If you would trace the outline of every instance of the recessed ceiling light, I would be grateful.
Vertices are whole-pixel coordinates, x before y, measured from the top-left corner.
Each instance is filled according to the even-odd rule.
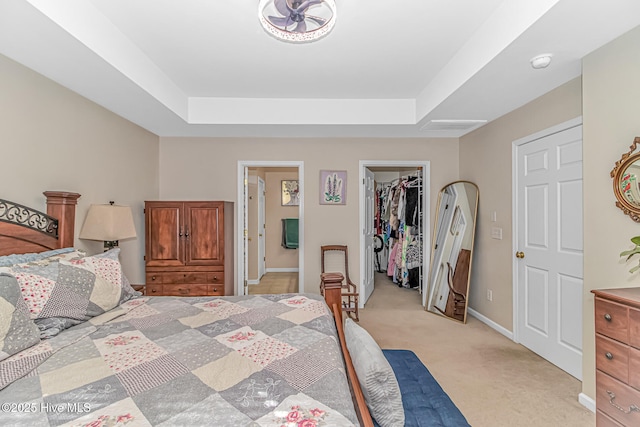
[[[550,63],[552,58],[552,54],[543,54],[535,57],[530,60],[531,66],[535,69],[542,69],[548,67]]]

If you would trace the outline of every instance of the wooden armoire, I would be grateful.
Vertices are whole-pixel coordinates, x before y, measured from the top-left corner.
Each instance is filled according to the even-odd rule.
[[[145,240],[146,295],[182,296],[233,295],[233,206],[232,202],[214,201],[145,201]]]

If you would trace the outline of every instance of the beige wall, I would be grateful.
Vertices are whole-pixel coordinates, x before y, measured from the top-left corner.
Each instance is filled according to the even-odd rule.
[[[281,245],[282,239],[282,230],[281,219],[286,218],[299,218],[299,206],[281,206],[281,180],[298,180],[298,172],[297,168],[291,169],[287,171],[273,171],[266,167],[265,172],[266,202],[266,237],[265,243],[266,255],[266,269],[286,269],[297,270],[299,262],[299,250],[291,249],[286,249]]]
[[[438,191],[447,183],[458,179],[458,142],[454,139],[364,139],[316,138],[300,139],[214,138],[164,138],[160,139],[160,179],[161,197],[167,199],[211,199],[236,201],[237,183],[228,177],[237,177],[237,160],[255,161],[282,160],[304,162],[304,180],[306,192],[303,196],[305,237],[304,257],[305,267],[304,290],[310,292],[318,292],[320,269],[320,246],[324,244],[347,244],[350,249],[350,267],[352,280],[359,282],[359,160],[431,160],[431,221]],[[345,206],[319,206],[319,174],[321,169],[348,170],[347,202]]]
[[[585,231],[584,246],[584,323],[583,392],[590,397],[595,398],[595,367],[593,299],[591,289],[640,286],[640,278],[637,273],[632,275],[627,272],[635,262],[626,263],[618,256],[621,251],[631,248],[630,237],[640,235],[640,227],[614,205],[615,200],[610,175],[616,161],[626,152],[636,136],[640,136],[640,56],[637,51],[640,44],[640,26],[625,35],[587,56],[583,62],[583,107],[584,131],[583,142],[584,164],[584,227]]]
[[[59,190],[81,193],[76,218],[76,245],[94,254],[102,250],[102,242],[80,241],[77,237],[90,204],[104,204],[111,200],[132,207],[138,238],[120,242],[124,272],[133,283],[144,283],[144,237],[143,200],[157,198],[159,190],[158,173],[158,137],[131,123],[40,75],[0,55],[0,141],[2,164],[2,183],[0,189],[0,197],[42,210],[46,208],[42,191]]]
[[[460,179],[475,182],[479,188],[479,203],[475,245],[470,288],[470,307],[509,331],[513,331],[513,307],[512,266],[514,250],[512,246],[512,146],[513,141],[555,125],[577,117],[581,115],[581,79],[574,79],[537,99],[461,138],[460,143]],[[490,233],[493,226],[503,228],[503,240],[492,239]],[[493,301],[489,301],[485,298],[487,289],[493,290]],[[497,222],[491,222],[491,214],[494,210],[497,214]]]

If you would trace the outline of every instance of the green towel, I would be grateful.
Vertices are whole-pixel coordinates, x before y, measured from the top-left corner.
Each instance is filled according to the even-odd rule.
[[[299,246],[299,241],[298,243],[299,235],[298,218],[283,218],[282,221],[283,232],[282,239],[282,246],[288,249],[297,249]]]

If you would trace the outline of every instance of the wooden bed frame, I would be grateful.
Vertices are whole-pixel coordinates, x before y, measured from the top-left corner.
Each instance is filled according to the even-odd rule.
[[[47,214],[16,203],[0,199],[0,256],[14,254],[21,254],[75,246],[74,241],[75,210],[80,194],[60,191],[47,191],[43,193],[47,200]],[[373,422],[365,401],[346,343],[343,329],[341,303],[341,284],[326,284],[324,292],[325,301],[332,310],[346,367],[346,371],[354,404],[360,425],[366,427],[373,427]]]

